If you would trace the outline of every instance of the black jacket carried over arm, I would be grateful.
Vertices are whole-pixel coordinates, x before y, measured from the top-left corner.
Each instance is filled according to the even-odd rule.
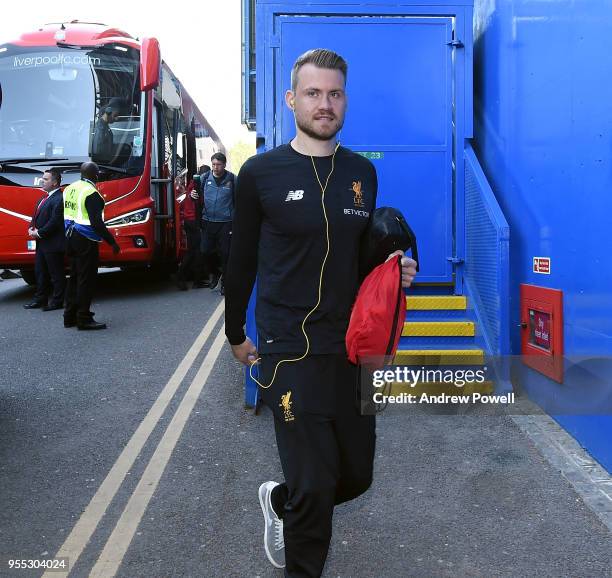
[[[322,195],[313,166],[313,161],[323,185],[332,168],[332,157],[311,157],[300,154],[289,145],[283,145],[273,150],[251,158],[243,166],[237,179],[235,212],[233,224],[231,250],[225,278],[226,334],[231,344],[240,344],[245,340],[244,327],[248,302],[257,275],[256,319],[259,339],[258,350],[262,353],[305,353],[306,341],[302,331],[302,323],[319,299],[319,280],[322,287],[320,303],[305,325],[312,353],[345,353],[345,334],[359,282],[358,262],[360,240],[376,202],[377,180],[375,169],[370,161],[341,146],[336,153],[333,172],[326,190],[323,212]],[[330,250],[321,276],[321,271],[327,248],[325,213],[329,224]]]

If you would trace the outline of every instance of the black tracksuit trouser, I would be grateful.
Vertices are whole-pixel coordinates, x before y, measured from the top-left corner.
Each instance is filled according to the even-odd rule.
[[[85,323],[93,319],[93,314],[90,309],[96,284],[99,259],[99,243],[91,240],[73,230],[67,241],[67,255],[70,260],[70,277],[66,291],[66,302],[64,314],[64,319],[71,322]]]
[[[207,275],[215,272],[217,256],[220,260],[222,276],[225,274],[225,270],[229,256],[231,239],[232,222],[215,222],[203,220],[202,225],[201,247],[203,266],[200,277],[203,281]]]
[[[184,281],[190,277],[196,281],[201,265],[201,235],[200,222],[196,220],[185,220],[183,226],[186,234],[187,246],[187,250],[178,268],[178,278]]]
[[[54,306],[57,305],[63,305],[65,288],[66,283],[64,265],[64,252],[48,252],[37,247],[35,264],[36,290],[34,301],[41,303],[47,303],[50,296],[49,304]]]
[[[278,515],[283,519],[286,567],[285,576],[292,578],[319,577],[323,570],[331,538],[334,506],[357,497],[368,489],[372,482],[375,441],[375,416],[360,414],[357,393],[358,369],[343,355],[313,355],[299,362],[280,364],[275,381],[269,389],[259,388],[262,400],[273,412],[277,445],[285,479],[272,493],[272,505]],[[300,356],[285,354],[263,354],[260,361],[259,381],[265,385],[270,383],[276,365],[280,360]]]

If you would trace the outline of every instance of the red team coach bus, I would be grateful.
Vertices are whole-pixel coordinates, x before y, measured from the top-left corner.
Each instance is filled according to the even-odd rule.
[[[186,169],[189,175],[195,173],[198,165],[207,163],[214,152],[225,152],[216,134],[169,68],[161,59],[158,42],[152,38],[138,40],[124,32],[104,25],[74,21],[69,23],[47,25],[14,41],[0,46],[0,268],[20,269],[26,282],[32,282],[35,246],[26,234],[35,205],[43,194],[39,188],[43,171],[51,167],[61,168],[63,186],[79,179],[79,164],[89,160],[96,162],[101,170],[98,188],[106,201],[105,222],[123,250],[116,257],[105,243],[101,244],[100,261],[103,266],[167,266],[176,263],[182,247],[179,205],[182,200],[174,186],[174,177]]]

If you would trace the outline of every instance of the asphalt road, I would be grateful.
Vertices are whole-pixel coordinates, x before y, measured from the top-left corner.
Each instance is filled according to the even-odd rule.
[[[42,576],[42,570],[10,570],[9,559],[40,560],[53,558],[67,543],[71,553],[70,576],[173,577],[278,577],[283,574],[269,566],[262,549],[262,521],[256,491],[262,481],[281,478],[270,414],[265,408],[257,416],[243,407],[242,373],[222,339],[222,297],[206,289],[178,292],[171,283],[109,271],[101,275],[94,307],[97,319],[109,323],[107,331],[85,332],[63,328],[61,311],[23,310],[33,291],[20,280],[2,281],[0,290],[0,576]],[[365,496],[337,509],[326,577],[582,577],[612,576],[612,540],[609,531],[506,416],[429,416],[402,410],[385,412],[379,419],[375,485]]]

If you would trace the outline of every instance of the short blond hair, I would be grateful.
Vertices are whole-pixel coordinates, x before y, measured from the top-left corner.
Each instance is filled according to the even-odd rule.
[[[319,68],[335,70],[341,70],[346,84],[348,66],[345,60],[337,53],[328,49],[318,48],[309,50],[298,57],[293,65],[291,73],[291,89],[295,93],[297,86],[297,76],[301,67],[309,63]]]

